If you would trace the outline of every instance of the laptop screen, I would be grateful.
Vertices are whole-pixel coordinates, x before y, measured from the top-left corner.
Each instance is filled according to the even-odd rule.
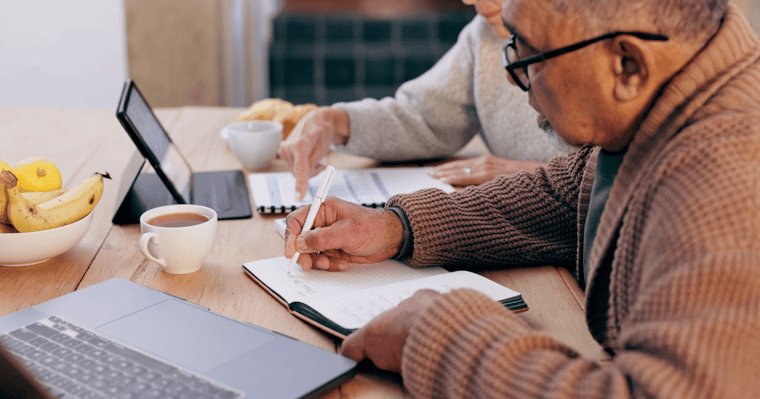
[[[148,104],[135,85],[130,83],[123,110],[134,132],[152,154],[143,154],[149,161],[150,165],[159,165],[156,171],[160,176],[162,172],[182,197],[185,203],[191,203],[191,192],[192,170],[151,110]]]

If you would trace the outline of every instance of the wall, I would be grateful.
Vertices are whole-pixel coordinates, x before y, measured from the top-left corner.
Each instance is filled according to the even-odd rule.
[[[193,105],[232,105],[246,106],[256,99],[268,95],[267,60],[253,55],[263,53],[257,39],[264,36],[252,21],[259,18],[264,3],[266,12],[272,12],[277,0],[42,0],[19,1],[2,0],[0,4],[0,107],[37,107],[115,110],[123,82],[131,76],[154,107]]]
[[[219,31],[218,22],[220,18],[222,1],[184,0],[125,0],[127,37],[130,70],[132,78],[153,107],[188,105],[219,105],[221,96],[219,80],[220,72],[218,59]]]
[[[447,11],[423,12],[392,17],[368,16],[362,14],[340,13],[313,13],[285,11],[274,18],[274,38],[270,47],[270,80],[271,96],[284,99],[294,103],[314,103],[318,105],[328,105],[340,101],[353,101],[365,98],[380,98],[393,95],[401,84],[417,77],[432,67],[456,41],[460,32],[476,15],[472,9],[455,12]]]
[[[28,1],[1,1],[0,7],[0,107],[40,107],[86,109],[116,109],[123,82],[128,75],[124,13],[122,0],[84,0],[70,1],[48,0]]]
[[[277,0],[82,0],[70,1],[47,0],[17,1],[0,1],[0,107],[39,107],[93,109],[115,109],[123,82],[131,73],[154,106],[211,105],[233,105],[244,106],[268,93],[264,88],[267,82],[259,76],[262,57],[256,57],[249,66],[236,70],[241,55],[232,43],[243,34],[238,44],[265,36],[260,31],[235,33],[232,26],[236,20],[244,25],[254,17],[240,17],[240,7],[248,7],[255,14],[262,3],[277,3]],[[760,32],[760,0],[731,0],[746,12],[756,32]],[[370,0],[346,0],[343,4],[357,5],[386,14],[391,13],[388,8],[379,9]],[[446,4],[452,7],[461,2],[453,0],[419,0],[416,4]],[[313,7],[318,4],[335,7],[337,0],[312,0],[300,2]],[[290,11],[304,11],[295,6],[296,0],[288,4]],[[129,64],[127,49],[127,30],[129,34]],[[126,18],[136,21],[127,28]],[[383,5],[393,3],[382,0]]]
[[[277,7],[277,0],[125,0],[130,74],[153,107],[165,107],[189,105],[208,105],[249,106],[252,102],[268,95],[268,79],[266,45],[271,36],[269,19]]]
[[[461,0],[284,0],[282,7],[284,11],[291,13],[346,13],[352,16],[359,16],[370,19],[385,19],[400,18],[412,16],[419,16],[424,13],[449,12],[469,12],[473,10],[472,6],[464,4]]]

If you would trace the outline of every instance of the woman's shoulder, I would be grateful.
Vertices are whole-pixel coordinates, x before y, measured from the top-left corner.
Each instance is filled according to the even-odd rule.
[[[494,33],[491,27],[481,15],[476,15],[461,31],[457,41],[457,44],[467,43],[468,46],[474,49],[484,47],[490,47],[501,48],[506,42],[507,40],[497,37]]]

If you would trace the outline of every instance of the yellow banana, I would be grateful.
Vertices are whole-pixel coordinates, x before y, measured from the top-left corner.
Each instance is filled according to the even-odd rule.
[[[0,176],[0,223],[5,224],[9,224],[10,220],[8,218],[6,208],[7,210],[7,205],[8,201],[7,197],[6,186],[3,179]],[[0,169],[0,173],[4,173],[2,169]]]
[[[17,180],[13,174],[7,171],[3,171],[0,177],[5,183],[8,200],[7,213],[12,225],[20,232],[38,231],[62,226],[79,220],[91,212],[97,204],[103,192],[103,175],[95,174],[85,179],[63,194],[38,205],[32,203],[21,195],[17,186]]]
[[[16,233],[18,232],[12,225],[0,223],[0,234],[9,233]]]
[[[57,189],[57,190],[34,192],[22,192],[21,195],[30,202],[36,205],[40,204],[56,197],[66,192],[66,189]],[[7,196],[5,186],[0,183],[0,224],[4,224],[8,225],[11,224],[10,220],[7,215]]]
[[[67,191],[66,189],[60,189],[47,191],[27,192],[22,192],[21,195],[26,199],[36,205],[43,203],[61,195]]]

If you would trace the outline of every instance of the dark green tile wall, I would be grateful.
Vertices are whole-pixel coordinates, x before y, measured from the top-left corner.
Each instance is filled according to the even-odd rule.
[[[282,13],[275,18],[273,40],[270,46],[270,96],[284,99],[296,103],[315,103],[319,105],[327,105],[339,101],[351,101],[369,97],[379,98],[393,95],[400,84],[418,76],[431,67],[455,42],[461,29],[474,18],[475,12],[445,12],[388,20],[366,20],[356,16],[333,14]]]

